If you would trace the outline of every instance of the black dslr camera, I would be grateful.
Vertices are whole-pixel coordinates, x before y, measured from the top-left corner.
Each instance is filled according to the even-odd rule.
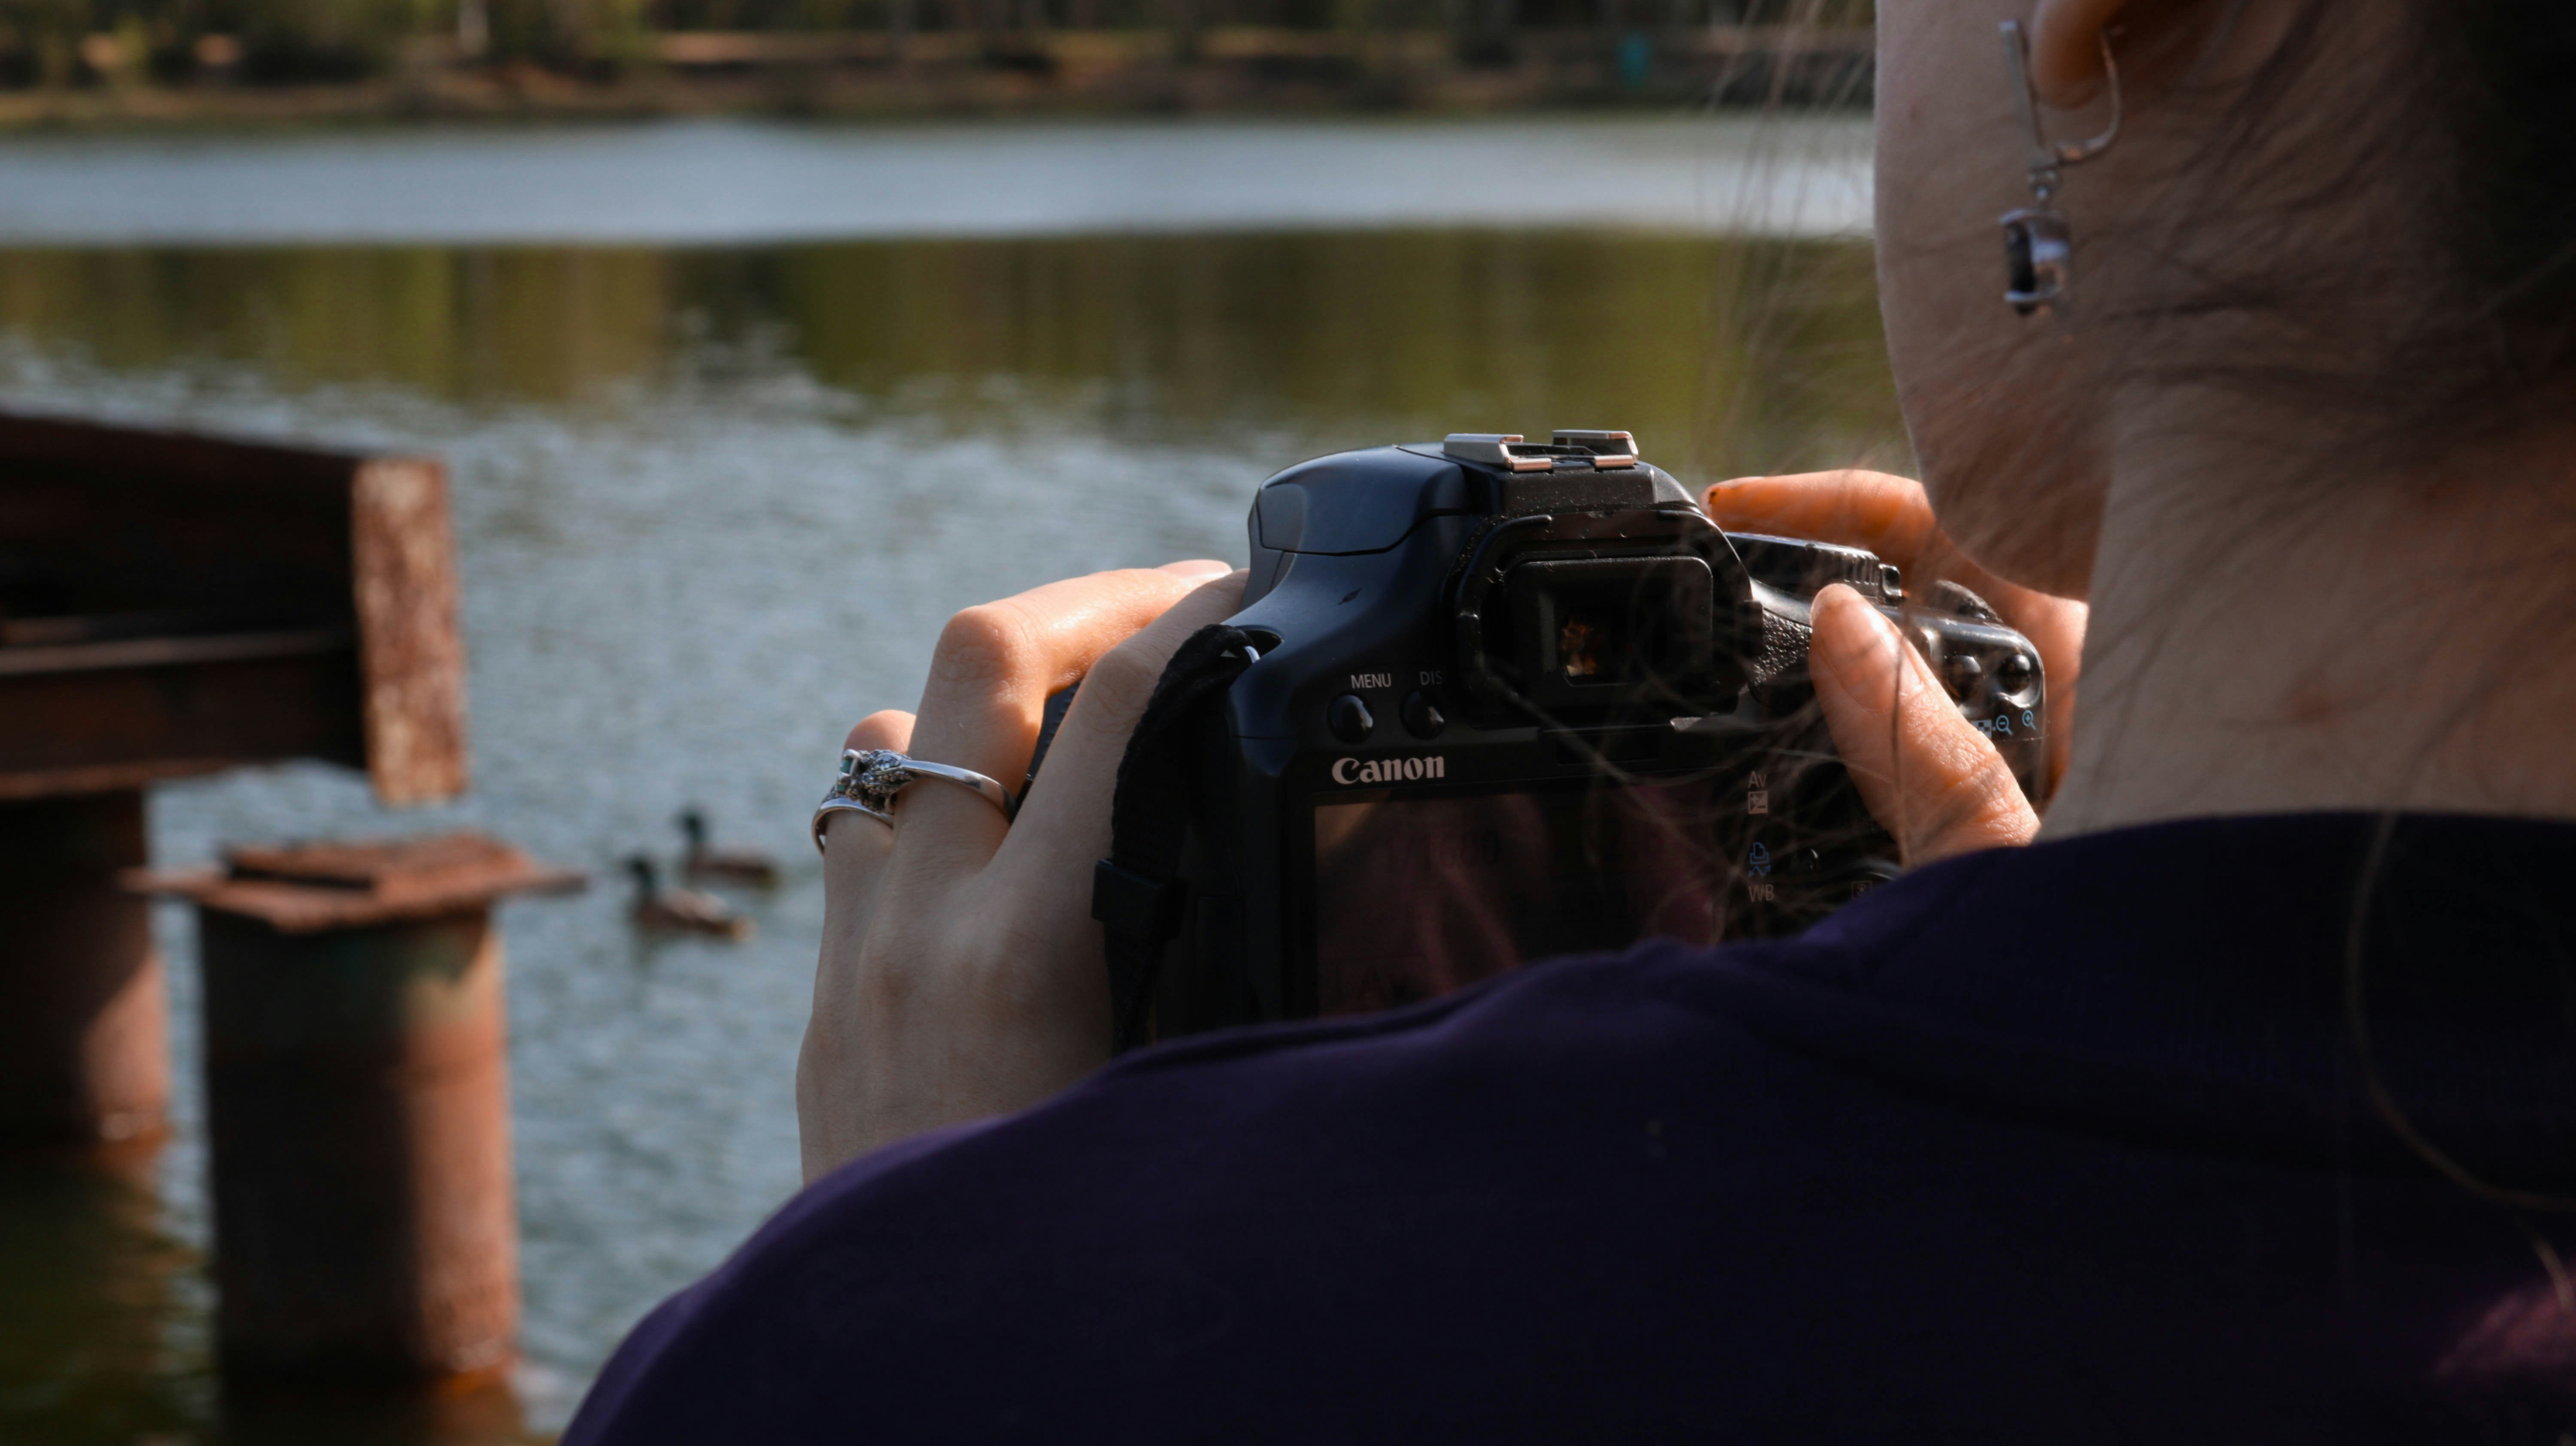
[[[1949,584],[1907,609],[1898,570],[1859,548],[1722,532],[1675,479],[1640,460],[1627,432],[1557,432],[1546,446],[1496,434],[1343,453],[1290,467],[1262,485],[1251,514],[1251,577],[1238,615],[1190,639],[1168,668],[1120,769],[1111,855],[1096,870],[1094,910],[1106,933],[1119,1047],[1225,1025],[1378,1009],[1436,995],[1532,959],[1670,936],[1695,943],[1796,931],[1895,872],[1895,851],[1836,760],[1806,674],[1809,599],[1826,584],[1847,583],[1888,612],[2036,796],[2045,688],[2037,650],[1972,594]]]

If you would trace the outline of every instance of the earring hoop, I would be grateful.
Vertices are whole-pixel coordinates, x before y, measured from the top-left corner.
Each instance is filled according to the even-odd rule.
[[[2055,311],[2072,298],[2072,236],[2066,216],[2052,204],[2066,169],[2100,157],[2117,142],[2125,116],[2121,81],[2107,30],[2097,35],[2110,93],[2111,117],[2103,133],[2074,143],[2050,143],[2041,125],[2036,90],[2029,77],[2027,38],[2018,20],[2004,20],[1999,27],[2017,109],[2028,138],[2028,180],[2036,205],[2006,213],[2002,218],[2007,262],[2007,301],[2020,316]]]

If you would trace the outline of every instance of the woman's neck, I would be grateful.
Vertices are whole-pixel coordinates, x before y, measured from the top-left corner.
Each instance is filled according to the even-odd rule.
[[[2096,556],[2073,761],[2042,829],[2050,838],[2184,816],[2340,809],[2438,811],[2576,817],[2576,546],[2576,446],[2565,436],[2502,447],[2414,478],[2341,482],[2233,447],[2123,446]]]

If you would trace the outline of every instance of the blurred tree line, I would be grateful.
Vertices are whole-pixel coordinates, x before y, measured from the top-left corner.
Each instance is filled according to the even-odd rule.
[[[237,82],[253,84],[346,81],[387,73],[407,55],[437,61],[526,62],[575,73],[605,75],[650,60],[656,36],[683,32],[1186,30],[1228,25],[1320,30],[1451,30],[1468,39],[1527,29],[1633,29],[1790,25],[1844,27],[1869,23],[1872,0],[0,0],[0,87]]]

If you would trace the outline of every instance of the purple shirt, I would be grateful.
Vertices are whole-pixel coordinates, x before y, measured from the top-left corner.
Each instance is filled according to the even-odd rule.
[[[1905,876],[1797,939],[1700,951],[1667,943],[1538,965],[1458,995],[1388,1015],[1206,1036],[1130,1056],[1037,1110],[887,1148],[807,1188],[715,1273],[651,1313],[610,1362],[565,1439],[567,1445],[692,1441],[1555,1441],[2538,1442],[2576,1431],[2576,1303],[2552,1265],[2575,1254],[2576,1135],[2576,826],[2486,819],[2315,815],[2160,825],[1971,856]]]

